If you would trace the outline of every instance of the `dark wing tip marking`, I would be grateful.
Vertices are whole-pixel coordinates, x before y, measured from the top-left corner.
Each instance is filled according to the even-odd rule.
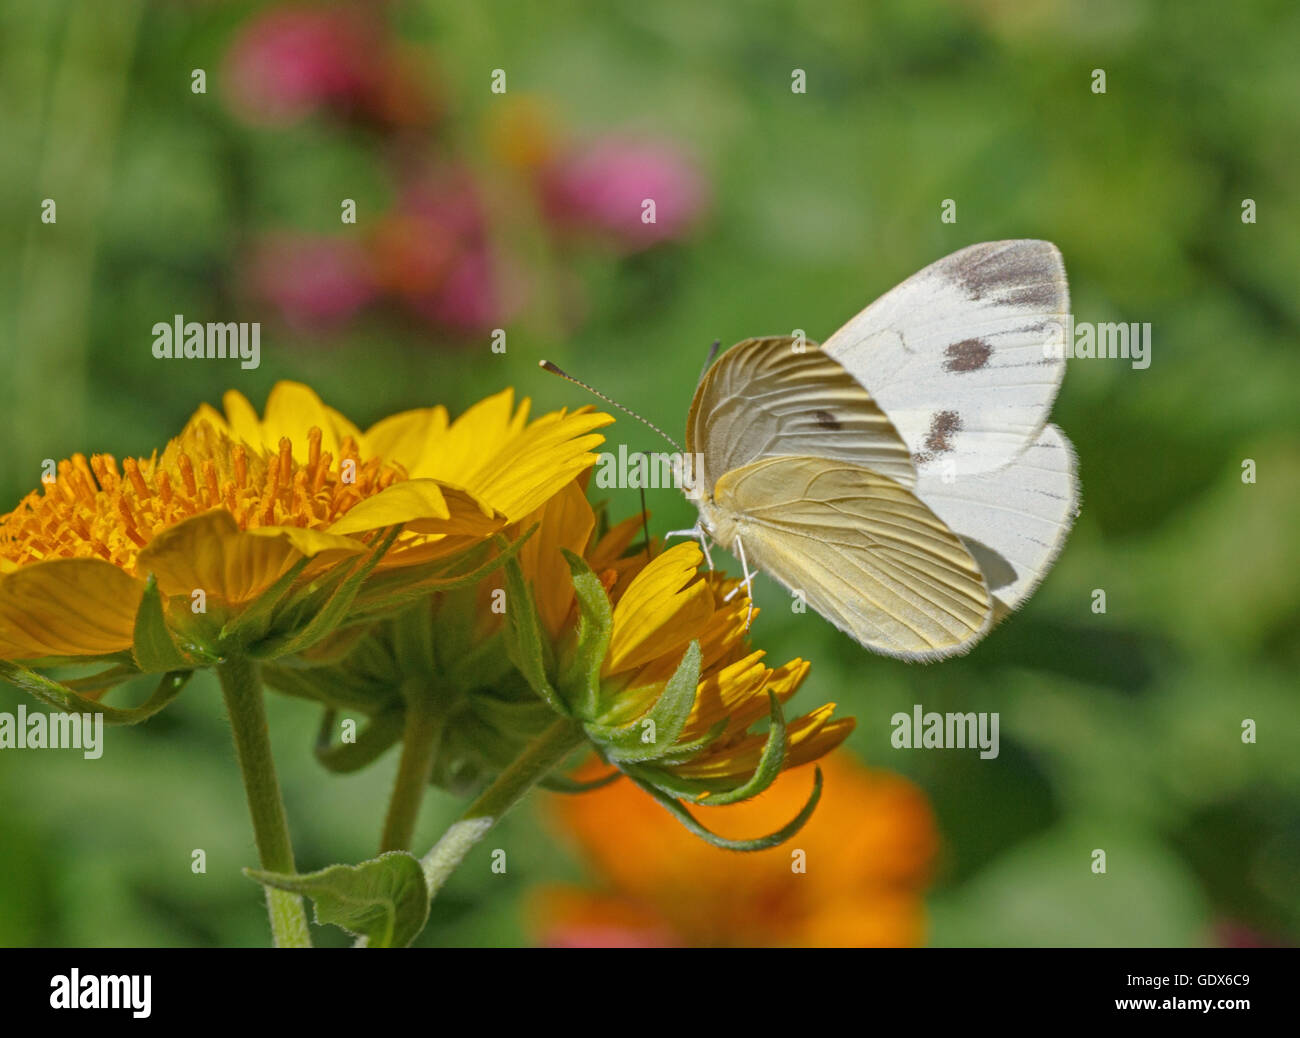
[[[974,247],[953,264],[951,273],[972,301],[977,301],[992,293],[1002,304],[1039,309],[1052,309],[1060,298],[1059,273],[1052,257],[1053,247],[1043,242],[1009,244],[993,249]]]

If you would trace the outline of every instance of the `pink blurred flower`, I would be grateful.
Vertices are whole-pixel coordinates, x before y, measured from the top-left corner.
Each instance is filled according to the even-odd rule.
[[[663,241],[682,238],[700,218],[707,204],[707,189],[703,176],[677,148],[665,142],[627,138],[606,138],[586,147],[571,150],[551,162],[541,171],[539,184],[544,210],[556,224],[569,229],[593,231],[634,252]],[[653,202],[653,222],[648,222],[646,201]]]
[[[374,17],[355,9],[288,6],[271,9],[250,20],[239,32],[226,56],[224,82],[233,110],[250,123],[275,126],[291,124],[324,107],[346,115],[363,116],[386,122],[409,123],[431,118],[431,111],[403,57]]]
[[[349,238],[279,233],[262,238],[251,258],[248,275],[252,292],[276,306],[285,323],[298,330],[314,330],[338,325],[346,321],[375,297],[376,291],[369,259],[363,246]]]
[[[524,296],[524,280],[520,271],[496,252],[489,243],[483,202],[469,171],[456,165],[423,172],[407,184],[396,207],[384,218],[372,237],[372,253],[379,283],[427,321],[461,332],[476,332],[502,325],[518,308]]]
[[[518,309],[524,297],[524,280],[520,271],[512,264],[496,255],[487,247],[480,247],[461,254],[436,289],[424,296],[411,300],[414,309],[433,323],[464,333],[479,332],[503,325]]]

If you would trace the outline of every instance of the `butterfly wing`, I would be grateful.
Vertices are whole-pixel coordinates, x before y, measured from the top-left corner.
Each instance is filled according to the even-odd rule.
[[[809,605],[869,649],[901,658],[933,660],[965,651],[991,627],[994,606],[980,569],[963,542],[911,492],[885,475],[848,462],[816,457],[767,457],[723,475],[714,489],[714,501],[705,507],[706,516],[721,543],[732,549],[738,536],[749,562],[804,595]]]
[[[908,446],[919,475],[934,467],[965,474],[999,469],[1035,441],[1043,427],[1062,378],[1069,297],[1063,262],[1057,247],[1046,241],[1019,240],[982,243],[960,250],[924,268],[861,311],[823,345],[823,351],[843,365],[869,391]]]
[[[1059,554],[1077,513],[1079,498],[1075,450],[1059,428],[1048,423],[1031,446],[1003,468],[978,474],[958,474],[949,482],[936,470],[922,472],[914,491],[946,525],[962,538],[985,576],[1001,616],[1017,608],[1031,594]]]
[[[813,456],[845,461],[873,469],[910,488],[917,476],[906,444],[864,387],[815,343],[799,343],[788,337],[746,339],[725,352],[707,371],[695,393],[687,424],[687,451],[703,456],[703,488],[710,488],[721,475],[767,456]]]

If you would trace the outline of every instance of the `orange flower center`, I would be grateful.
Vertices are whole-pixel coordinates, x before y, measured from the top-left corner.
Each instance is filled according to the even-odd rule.
[[[168,445],[160,458],[125,458],[120,468],[112,455],[75,456],[58,464],[57,477],[26,496],[13,512],[0,517],[0,558],[21,565],[46,559],[100,557],[130,571],[140,550],[161,531],[201,512],[225,507],[242,530],[268,526],[326,527],[362,500],[407,477],[406,471],[377,457],[361,462],[357,443],[350,437],[342,443],[338,460],[321,450],[322,431],[314,426],[308,432],[308,459],[304,465],[294,461],[290,438],[280,439],[278,454],[263,453],[233,440],[204,421],[197,421]]]

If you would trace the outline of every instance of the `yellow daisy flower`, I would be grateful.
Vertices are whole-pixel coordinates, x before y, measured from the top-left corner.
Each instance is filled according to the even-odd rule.
[[[138,617],[151,574],[163,599],[203,593],[206,630],[223,629],[241,614],[287,578],[314,596],[319,607],[339,590],[337,577],[372,576],[364,589],[349,588],[350,599],[370,610],[382,607],[385,595],[411,594],[412,580],[381,582],[384,571],[423,564],[417,576],[475,546],[595,461],[589,450],[603,439],[592,431],[612,419],[603,414],[558,412],[527,422],[528,401],[515,410],[511,390],[487,399],[450,424],[442,407],[396,415],[363,432],[301,384],[280,383],[272,390],[262,419],[239,393],[227,393],[225,415],[204,404],[161,455],[118,462],[110,455],[76,456],[58,465],[58,475],[0,519],[0,660],[94,659],[138,648]],[[259,616],[258,635],[271,636],[274,629]]]

